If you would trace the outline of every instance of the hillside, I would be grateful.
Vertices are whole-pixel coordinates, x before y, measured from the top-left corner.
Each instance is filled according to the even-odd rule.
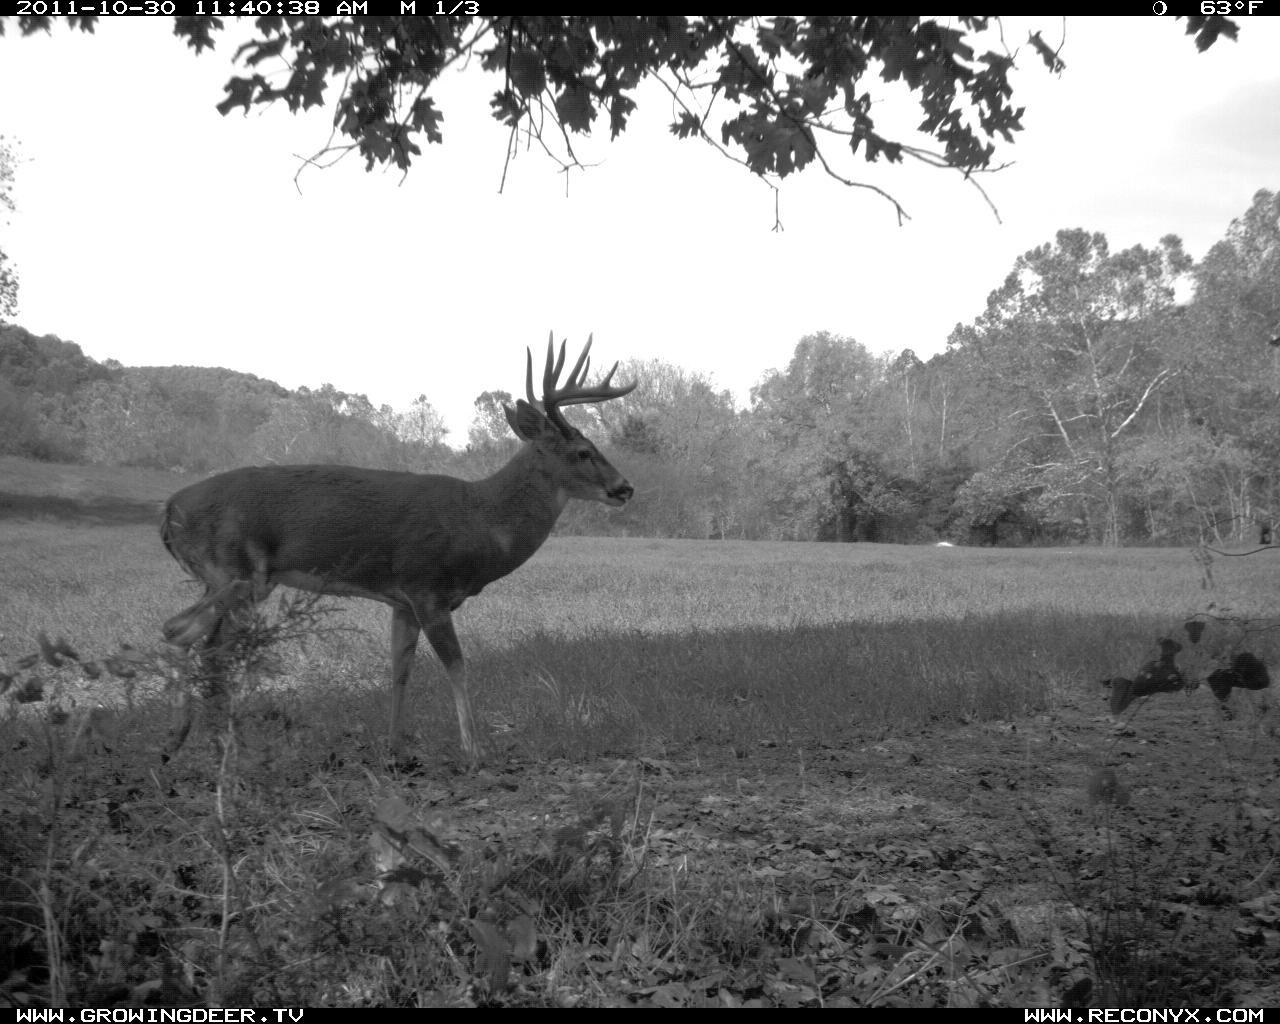
[[[204,474],[253,462],[343,462],[403,469],[438,468],[451,453],[435,437],[408,430],[405,419],[386,406],[375,408],[364,395],[345,393],[328,384],[291,391],[273,381],[220,367],[178,366],[124,366],[110,359],[100,363],[83,353],[79,346],[51,335],[37,336],[16,325],[0,324],[0,454],[55,462],[140,467]]]

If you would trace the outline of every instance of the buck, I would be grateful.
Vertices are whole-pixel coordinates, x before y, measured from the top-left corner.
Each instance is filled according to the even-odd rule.
[[[482,756],[462,656],[451,613],[490,583],[514,571],[542,545],[571,497],[622,507],[635,489],[562,414],[563,406],[608,401],[629,394],[637,385],[610,386],[618,364],[595,386],[588,386],[590,338],[563,386],[557,386],[565,360],[565,343],[554,360],[553,336],[549,339],[541,401],[533,396],[533,356],[527,349],[526,398],[504,412],[513,431],[525,442],[508,463],[490,477],[472,482],[447,476],[324,465],[248,467],[222,473],[178,491],[166,502],[161,525],[162,542],[178,563],[205,585],[203,599],[164,623],[164,636],[170,643],[188,648],[203,640],[205,649],[215,653],[230,638],[239,614],[265,598],[278,584],[318,593],[368,598],[391,606],[390,750],[395,757],[401,749],[406,688],[422,631],[446,669],[455,702],[463,751],[473,766]]]

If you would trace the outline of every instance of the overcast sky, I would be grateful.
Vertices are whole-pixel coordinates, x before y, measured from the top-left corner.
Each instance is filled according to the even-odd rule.
[[[868,191],[848,189],[811,168],[781,184],[781,233],[774,233],[774,194],[746,171],[699,143],[670,137],[671,103],[664,93],[645,90],[630,131],[613,145],[603,135],[578,147],[587,168],[566,179],[544,155],[521,151],[498,195],[508,132],[488,116],[488,97],[499,82],[474,65],[436,90],[446,144],[425,149],[405,180],[397,170],[366,172],[358,156],[294,181],[300,159],[323,146],[332,110],[291,117],[284,108],[221,117],[214,108],[230,75],[234,36],[198,58],[173,36],[168,19],[106,18],[92,37],[60,27],[50,36],[0,36],[0,134],[18,145],[17,208],[0,241],[22,278],[18,324],[78,343],[90,356],[133,364],[221,365],[295,386],[326,383],[402,409],[424,392],[462,441],[476,395],[490,388],[521,392],[525,345],[542,346],[550,329],[574,347],[594,331],[597,361],[657,357],[709,374],[742,401],[766,369],[785,366],[799,337],[821,329],[855,338],[876,352],[936,353],[955,324],[977,316],[1018,255],[1070,226],[1105,232],[1114,250],[1177,233],[1197,259],[1247,207],[1256,190],[1280,185],[1280,19],[1241,19],[1241,41],[1222,39],[1204,55],[1172,18],[1005,21],[1004,38],[1020,46],[1030,24],[1062,48],[1067,71],[1058,79],[1024,46],[1015,80],[1015,104],[1027,106],[1024,131],[998,155],[1014,165],[982,181],[1002,220],[960,176],[914,166],[843,162],[842,172],[891,190],[913,218],[900,228],[891,205]]]

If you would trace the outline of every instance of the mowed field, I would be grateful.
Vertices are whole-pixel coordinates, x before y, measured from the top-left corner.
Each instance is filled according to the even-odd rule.
[[[424,643],[410,703],[410,760],[386,762],[388,610],[371,602],[332,600],[314,632],[273,652],[272,673],[241,682],[234,734],[210,711],[172,762],[160,761],[168,716],[160,677],[86,679],[73,667],[41,667],[45,700],[9,706],[0,733],[5,814],[22,826],[0,841],[12,924],[0,1001],[358,1005],[513,1003],[524,1005],[1055,1005],[1072,985],[1096,984],[1097,999],[1251,1005],[1276,991],[1275,917],[1276,743],[1264,695],[1235,694],[1228,720],[1204,688],[1138,702],[1119,725],[1108,713],[1103,677],[1135,674],[1165,635],[1184,641],[1188,676],[1244,645],[1274,667],[1280,600],[1275,553],[1213,561],[1211,585],[1187,550],[989,549],[554,537],[530,562],[471,601],[455,617],[493,753],[484,769],[463,773],[452,706],[438,665]],[[39,519],[0,519],[0,671],[12,674],[39,632],[65,637],[84,659],[157,646],[161,622],[199,595],[138,513],[96,517],[63,507]],[[1202,646],[1191,650],[1182,622],[1213,612]]]
[[[1153,653],[1155,640],[1207,605],[1199,568],[1185,550],[991,549],[554,537],[530,562],[465,605],[455,618],[473,672],[479,706],[521,736],[521,716],[554,699],[593,707],[593,729],[570,738],[536,731],[525,739],[540,753],[550,746],[583,756],[604,749],[639,752],[655,744],[751,742],[769,733],[790,741],[837,739],[844,729],[884,729],[903,723],[1007,716],[1047,707],[1053,685],[1093,692],[1102,677],[1130,674]],[[110,653],[121,640],[141,649],[157,643],[162,622],[202,592],[165,553],[153,525],[102,526],[9,520],[0,527],[0,566],[6,583],[0,596],[0,654],[11,658],[33,650],[36,632],[67,636],[86,657]],[[381,728],[388,667],[388,609],[370,602],[333,600],[315,639],[290,651],[288,676],[305,706],[307,686],[336,682],[363,690],[371,728]],[[1261,616],[1278,610],[1274,560],[1240,560],[1212,597],[1219,603]],[[424,641],[414,705],[434,747],[454,742],[454,722],[438,665]],[[112,684],[87,682],[76,689],[94,700],[113,704]]]

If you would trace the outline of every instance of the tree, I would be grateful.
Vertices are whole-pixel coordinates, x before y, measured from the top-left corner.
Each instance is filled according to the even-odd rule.
[[[20,390],[69,393],[94,380],[107,380],[115,375],[114,371],[86,356],[77,344],[63,341],[55,335],[38,336],[17,325],[0,324],[0,375]]]
[[[162,394],[174,418],[177,432],[181,438],[181,456],[176,463],[189,472],[205,473],[233,467],[242,463],[254,432],[269,419],[276,402],[289,396],[285,388],[252,375],[213,367],[170,366],[120,368],[119,375],[146,379]]]
[[[0,136],[0,216],[4,216],[4,222],[7,226],[7,213],[12,213],[15,208],[12,192],[16,159],[12,146],[4,136]],[[10,264],[6,253],[0,247],[0,324],[5,317],[11,317],[17,310],[18,278],[16,272]]]
[[[845,185],[881,191],[835,170],[833,146],[870,161],[908,157],[968,173],[990,167],[997,137],[1007,142],[1021,127],[1023,108],[1012,107],[1009,75],[1017,55],[984,34],[993,19],[972,15],[944,20],[909,16],[737,17],[520,16],[486,17],[465,14],[434,17],[259,17],[256,36],[236,52],[249,73],[229,79],[220,112],[283,101],[291,111],[322,105],[328,84],[339,84],[333,125],[349,142],[324,148],[317,157],[338,157],[354,148],[370,167],[392,163],[406,171],[421,151],[419,140],[441,143],[443,114],[430,94],[444,70],[471,60],[502,79],[490,102],[493,116],[511,129],[512,147],[520,131],[550,154],[559,145],[563,167],[578,166],[571,135],[587,134],[602,116],[613,139],[623,132],[636,105],[633,93],[646,78],[659,82],[670,94],[676,115],[670,130],[680,138],[699,138],[760,176],[784,177],[815,163]],[[889,86],[904,84],[920,108],[920,130],[942,148],[934,152],[883,135],[876,122],[877,76]],[[200,54],[225,25],[217,16],[176,17],[175,32]],[[1221,35],[1236,37],[1237,25],[1223,17],[1192,16],[1186,29],[1203,51]],[[1027,45],[1055,73],[1065,66],[1037,31]],[[16,21],[24,35],[51,27],[48,16],[21,16]],[[65,20],[91,31],[96,17],[73,15]]]
[[[167,469],[182,465],[184,452],[179,424],[160,390],[142,376],[124,375],[113,381],[95,381],[84,388],[78,398],[83,421],[84,457],[91,463],[146,466]]]
[[[1015,410],[1006,419],[1019,432],[1004,459],[1019,463],[1040,482],[1039,502],[1050,520],[1079,520],[1098,538],[1114,544],[1120,542],[1122,482],[1118,458],[1122,443],[1137,432],[1140,415],[1176,374],[1162,348],[1173,328],[1174,285],[1192,266],[1176,236],[1166,236],[1154,250],[1139,246],[1111,255],[1105,236],[1078,230],[1058,231],[1054,245],[1043,245],[1019,257],[1003,286],[989,296],[986,312],[971,327],[957,327],[948,344],[966,349],[996,391],[1005,393],[1003,407]]]
[[[900,514],[907,508],[884,454],[900,431],[885,402],[888,386],[886,365],[853,340],[821,332],[800,339],[786,371],[769,373],[752,392],[753,413],[763,432],[757,477],[767,480],[773,518],[783,525],[782,535],[798,538],[820,537],[839,540],[876,539],[883,518]]]
[[[637,494],[624,513],[628,526],[646,534],[700,538],[721,537],[738,528],[735,517],[736,496],[743,484],[743,474],[736,458],[740,448],[735,437],[737,415],[730,392],[716,389],[711,381],[702,375],[656,359],[623,361],[617,372],[617,379],[638,384],[633,392],[607,405],[611,443],[626,450],[627,473],[637,488]]]
[[[1120,469],[1128,491],[1137,498],[1134,510],[1142,518],[1147,537],[1156,542],[1193,543],[1207,538],[1220,543],[1229,539],[1242,540],[1253,534],[1250,511],[1260,470],[1256,454],[1238,444],[1232,437],[1219,435],[1193,423],[1174,423],[1136,440],[1120,456]]]
[[[1177,323],[1178,358],[1184,369],[1178,381],[1175,411],[1182,419],[1207,434],[1206,444],[1214,451],[1233,451],[1249,467],[1247,486],[1237,480],[1238,457],[1228,461],[1231,467],[1219,475],[1220,488],[1201,488],[1202,506],[1212,510],[1215,523],[1230,522],[1235,540],[1252,533],[1255,517],[1271,524],[1280,518],[1280,347],[1269,343],[1280,330],[1280,194],[1261,189],[1244,215],[1232,222],[1224,239],[1213,246],[1195,270],[1196,296]]]
[[[0,376],[0,454],[10,454],[39,457],[43,452],[38,421],[29,399]]]
[[[401,447],[414,441],[398,435],[409,416],[395,416],[387,406],[375,409],[366,396],[339,391],[329,383],[315,390],[303,387],[272,403],[269,416],[254,431],[248,443],[255,461],[267,463],[354,463],[381,468],[404,468],[405,460]],[[420,395],[420,401],[434,415],[428,404]]]
[[[402,440],[429,448],[442,444],[447,433],[447,426],[439,413],[431,404],[424,394],[420,394],[412,402],[409,410],[398,417],[397,433]]]
[[[479,478],[493,474],[510,460],[520,442],[507,420],[505,409],[515,407],[514,397],[506,390],[486,390],[476,397],[473,404],[476,411],[469,426],[467,445],[461,456],[463,463],[460,473],[469,478]]]
[[[476,411],[468,431],[468,446],[477,450],[506,449],[508,441],[514,441],[515,437],[506,417],[505,408],[515,408],[515,401],[512,395],[504,390],[486,390],[476,397],[473,404]]]
[[[917,422],[921,385],[924,375],[924,365],[911,349],[904,349],[891,363],[889,369],[891,377],[898,385],[902,419],[909,466],[913,477],[917,472]]]
[[[956,539],[972,541],[986,545],[995,545],[1008,538],[1011,530],[1022,540],[1038,526],[1028,507],[1036,486],[1029,472],[1023,466],[1005,463],[976,472],[957,488],[951,509],[954,519],[952,534]]]

